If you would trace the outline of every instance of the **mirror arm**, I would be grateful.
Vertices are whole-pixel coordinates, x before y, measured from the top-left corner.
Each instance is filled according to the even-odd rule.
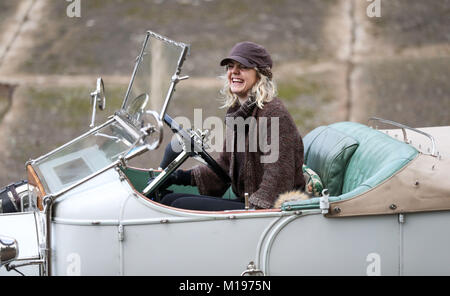
[[[99,78],[97,78],[96,86],[96,90],[95,91],[90,93],[91,99],[91,103],[93,106],[92,112],[91,123],[88,127],[93,128],[95,125],[95,121],[97,105],[100,110],[104,110],[106,106],[106,100],[104,92],[104,85],[103,80],[100,76]]]
[[[96,109],[98,93],[97,91],[90,93],[91,97],[91,103],[93,107],[92,112],[91,122],[89,126],[91,128],[93,128],[95,125]]]

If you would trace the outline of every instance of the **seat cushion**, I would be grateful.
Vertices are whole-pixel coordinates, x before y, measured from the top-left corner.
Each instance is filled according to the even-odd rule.
[[[359,143],[359,147],[348,164],[343,183],[342,193],[344,194],[352,191],[360,186],[364,186],[372,188],[391,176],[410,161],[415,158],[418,153],[416,149],[409,145],[393,138],[379,131],[363,125],[354,123],[342,122],[331,125],[334,129],[351,132],[352,136],[357,139]]]
[[[331,203],[350,199],[363,194],[381,183],[395,174],[417,156],[419,152],[413,147],[407,144],[397,140],[379,131],[358,123],[350,122],[339,122],[326,127],[319,127],[307,134],[304,139],[305,147],[305,162],[318,173],[322,176],[322,172],[318,170],[311,164],[320,152],[314,150],[320,149],[315,145],[331,145],[325,140],[321,140],[321,137],[327,136],[326,132],[328,127],[336,131],[346,134],[359,143],[356,150],[348,161],[345,170],[342,183],[342,192],[339,194],[330,194],[329,201]],[[283,204],[281,210],[297,210],[319,208],[320,204],[320,197],[315,197],[307,200],[293,201]],[[329,156],[324,151],[319,156]],[[318,165],[323,161],[315,160]],[[323,177],[324,187],[327,187]],[[332,140],[331,136],[328,140]]]
[[[333,196],[341,195],[345,171],[349,160],[352,156],[358,146],[358,142],[352,137],[331,127],[320,127],[308,134],[305,138],[304,144],[305,146],[305,161],[306,165],[318,174],[322,180],[323,186],[329,190],[329,194]]]

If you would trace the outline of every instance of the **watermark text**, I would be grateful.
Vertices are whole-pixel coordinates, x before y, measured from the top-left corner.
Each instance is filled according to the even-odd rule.
[[[81,16],[81,0],[66,0],[66,2],[70,2],[66,9],[66,15],[71,18],[78,17],[76,18],[80,18]]]

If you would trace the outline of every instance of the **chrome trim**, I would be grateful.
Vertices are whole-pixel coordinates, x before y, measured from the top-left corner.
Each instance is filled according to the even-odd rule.
[[[19,254],[19,248],[17,240],[11,237],[5,236],[1,236],[0,234],[0,266],[6,265],[15,260],[16,260]]]
[[[10,264],[6,265],[6,267],[7,271],[8,271],[21,267],[32,265],[41,265],[45,263],[45,260],[43,259],[38,259],[36,260],[31,260],[27,262],[18,264]]]
[[[127,124],[126,120],[123,119],[120,115],[121,114],[116,114],[114,117],[117,121],[119,123],[125,128],[127,132],[131,134],[136,139],[140,138],[140,134],[133,128],[128,124]]]
[[[145,187],[142,193],[145,195],[149,194],[154,189],[158,188],[161,183],[162,183],[162,179],[164,179],[166,175],[169,175],[181,165],[190,155],[190,153],[189,153],[184,150],[162,171],[149,185]]]
[[[172,97],[174,90],[175,92],[175,87],[178,82],[189,78],[189,76],[185,76],[181,77],[178,75],[180,74],[182,65],[188,53],[188,46],[183,44],[182,46],[183,50],[181,54],[177,64],[177,68],[175,73],[172,77],[172,81],[167,94],[166,97],[164,104],[160,112],[159,117],[160,115],[160,120],[163,121],[168,105]]]
[[[129,94],[131,91],[132,86],[140,64],[142,60],[144,55],[144,51],[147,45],[148,40],[149,40],[150,35],[147,31],[147,34],[145,38],[142,46],[141,51],[139,55],[136,59],[136,61],[130,82],[127,89],[123,103],[121,107],[122,110],[125,107],[128,100]]]
[[[151,31],[147,31],[147,34],[160,40],[179,47],[185,47],[189,45],[183,43],[174,41],[154,32]]]
[[[370,117],[368,121],[369,122],[373,120],[373,121],[377,121],[395,126],[396,127],[401,128],[403,134],[404,140],[405,143],[409,143],[407,137],[405,129],[408,129],[415,132],[423,135],[429,138],[431,142],[432,147],[431,150],[431,156],[433,156],[437,157],[438,155],[436,151],[436,144],[435,140],[433,136],[429,134],[414,128],[398,123],[393,121],[380,118],[376,117]]]
[[[51,267],[52,269],[51,262],[51,224],[52,208],[54,200],[51,196],[46,196],[43,200],[44,205],[45,227],[45,240],[44,259],[44,263],[42,266],[40,271],[42,275],[49,276],[51,275]]]
[[[255,260],[256,262],[255,266],[259,266],[261,265],[260,258],[262,258],[261,252],[262,248],[267,236],[275,225],[285,216],[279,216],[271,222],[266,228],[261,235],[257,245]],[[293,213],[291,212],[290,212],[288,213]]]
[[[163,107],[160,111],[159,117],[162,122],[165,113],[168,107],[169,102],[175,90],[175,87],[178,82],[189,78],[189,76],[180,77],[181,68],[185,59],[188,54],[189,56],[190,46],[184,43],[174,41],[168,38],[158,34],[151,31],[147,31],[139,56],[137,57],[133,72],[132,77],[128,86],[123,103],[122,102],[121,110],[124,109],[129,99],[129,96],[136,76],[137,72],[145,54],[145,50],[147,46],[150,37],[153,37],[164,42],[174,45],[178,47],[182,48],[182,52],[178,60],[177,67],[174,74],[171,79],[171,83],[166,96]]]
[[[265,275],[269,275],[269,262],[270,254],[274,240],[281,230],[290,223],[298,218],[304,217],[310,215],[314,215],[321,214],[321,212],[318,208],[313,210],[306,210],[290,212],[280,212],[285,215],[279,215],[279,217],[270,223],[268,227],[264,231],[261,236],[257,246],[255,260],[255,267],[260,268]]]
[[[128,226],[149,225],[160,224],[163,222],[172,224],[175,223],[186,223],[208,221],[223,221],[227,220],[231,221],[245,219],[264,218],[268,218],[272,217],[276,219],[266,231],[268,233],[276,222],[285,217],[294,216],[298,216],[310,214],[320,214],[320,211],[304,211],[300,214],[295,212],[269,212],[247,211],[241,210],[235,210],[236,213],[230,214],[231,211],[224,211],[224,213],[218,214],[210,214],[206,212],[203,214],[191,214],[188,216],[181,216],[177,217],[172,215],[152,218],[131,219],[125,220],[120,219],[114,220],[111,219],[105,220],[75,219],[57,218],[52,219],[52,223],[63,225],[90,226]],[[262,243],[260,248],[262,250]]]
[[[269,261],[270,253],[272,246],[273,243],[276,237],[283,228],[291,222],[302,216],[303,215],[294,215],[287,218],[282,221],[278,225],[274,227],[273,231],[269,234],[262,256],[262,270],[267,276],[269,273]]]
[[[158,127],[152,127],[154,126],[150,127],[155,129],[152,129],[144,131],[147,135],[151,135],[153,133],[159,133],[159,137],[157,142],[153,143],[149,149],[150,150],[154,150],[158,148],[162,142],[163,140],[163,125],[162,121],[158,118],[158,113],[152,110],[147,110],[146,113],[151,115],[155,118],[157,126]]]
[[[154,150],[158,148],[163,139],[163,125],[161,121],[159,120],[158,115],[155,111],[151,110],[147,110],[146,113],[151,115],[155,118],[157,125],[157,129],[156,127],[149,124],[149,125],[140,129],[140,135],[135,141],[123,155],[128,155],[132,150],[136,148],[140,142],[142,146],[145,142],[144,141],[145,137],[146,137],[156,132],[159,133],[158,141],[154,143],[151,144],[151,145],[147,143],[147,149],[150,150]],[[121,155],[122,160],[121,160],[123,167],[124,165],[125,168],[126,164],[122,156]]]

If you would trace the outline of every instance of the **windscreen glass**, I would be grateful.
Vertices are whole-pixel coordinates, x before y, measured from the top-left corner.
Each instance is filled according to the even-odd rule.
[[[117,121],[112,122],[101,128],[78,139],[59,150],[42,159],[35,162],[33,166],[41,181],[47,193],[55,193],[74,183],[107,166],[116,161],[120,155],[129,150],[139,136],[131,130],[126,128]]]
[[[172,81],[172,77],[176,74],[181,65],[180,61],[183,54],[184,48],[183,44],[177,43],[149,33],[144,44],[141,57],[138,61],[137,69],[135,74],[130,83],[130,90],[127,95],[123,108],[133,119],[140,116],[136,113],[143,112],[148,109],[161,112],[168,94],[170,94],[170,88]],[[148,100],[145,99],[147,94]]]

